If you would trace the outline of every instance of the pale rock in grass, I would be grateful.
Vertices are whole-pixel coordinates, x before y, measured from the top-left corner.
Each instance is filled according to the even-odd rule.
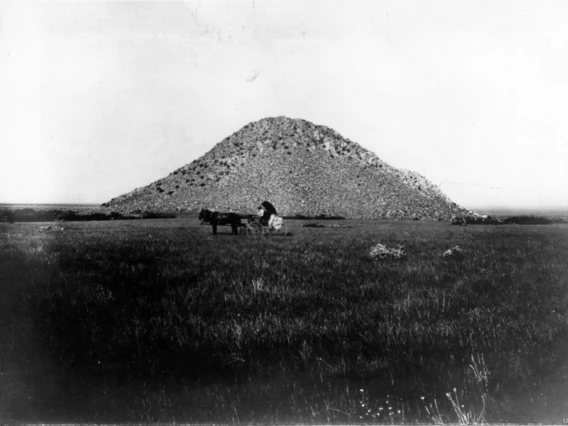
[[[53,225],[49,225],[47,226],[41,226],[39,229],[40,232],[53,231],[64,231],[65,229],[64,227]]]
[[[459,257],[463,256],[463,249],[462,249],[457,245],[447,250],[443,253],[443,257]]]
[[[373,247],[369,253],[369,256],[374,259],[397,258],[401,258],[406,256],[406,254],[403,250],[403,246],[399,246],[398,248],[390,248],[385,245],[379,243]]]

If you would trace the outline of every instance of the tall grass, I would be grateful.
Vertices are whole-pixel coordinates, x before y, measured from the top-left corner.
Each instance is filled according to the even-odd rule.
[[[31,225],[2,229],[0,263],[12,318],[27,318],[35,331],[37,350],[62,372],[96,382],[97,395],[83,396],[86,405],[66,412],[90,420],[98,401],[106,401],[105,394],[123,402],[113,411],[96,411],[103,421],[138,420],[340,422],[462,421],[481,418],[506,421],[508,413],[500,403],[532,388],[537,380],[557,367],[560,352],[567,341],[568,240],[566,228],[494,228],[489,232],[470,231],[440,224],[389,228],[358,221],[353,229],[296,229],[290,237],[273,238],[220,235],[211,238],[209,229],[178,221],[163,221],[168,224],[99,226],[76,223],[65,231],[41,236]],[[367,253],[379,240],[388,245],[405,247],[406,259],[374,261]],[[465,250],[462,258],[443,258],[442,252],[457,243]],[[116,395],[132,391],[137,398]],[[3,314],[4,325],[14,320]]]

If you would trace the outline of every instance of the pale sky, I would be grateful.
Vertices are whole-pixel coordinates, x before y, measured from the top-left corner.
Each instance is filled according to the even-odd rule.
[[[217,143],[250,122],[282,115],[328,126],[368,149],[392,166],[417,171],[438,186],[454,201],[467,208],[486,206],[533,207],[568,206],[568,1],[462,1],[252,0],[156,2],[140,1],[0,1],[0,203],[100,203],[161,178],[206,153]]]

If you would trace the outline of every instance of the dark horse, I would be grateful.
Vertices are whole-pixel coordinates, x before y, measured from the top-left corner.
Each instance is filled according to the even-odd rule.
[[[233,235],[234,234],[238,234],[238,230],[241,225],[241,218],[239,214],[230,212],[231,213],[224,213],[214,212],[204,209],[199,213],[199,220],[203,223],[212,225],[213,233],[214,235],[217,234],[217,225],[231,225]]]

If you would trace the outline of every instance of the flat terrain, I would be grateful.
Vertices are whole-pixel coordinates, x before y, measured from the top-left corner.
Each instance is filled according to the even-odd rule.
[[[24,422],[205,422],[246,423],[300,422],[304,423],[503,422],[561,423],[568,413],[568,225],[452,226],[445,222],[397,221],[320,221],[324,228],[302,227],[315,221],[287,220],[289,236],[230,236],[230,227],[222,227],[216,237],[193,217],[175,219],[52,223],[0,223],[0,420]],[[402,246],[406,256],[401,259],[370,259],[368,252],[379,242],[391,248]],[[442,257],[446,249],[459,245],[463,255]]]

